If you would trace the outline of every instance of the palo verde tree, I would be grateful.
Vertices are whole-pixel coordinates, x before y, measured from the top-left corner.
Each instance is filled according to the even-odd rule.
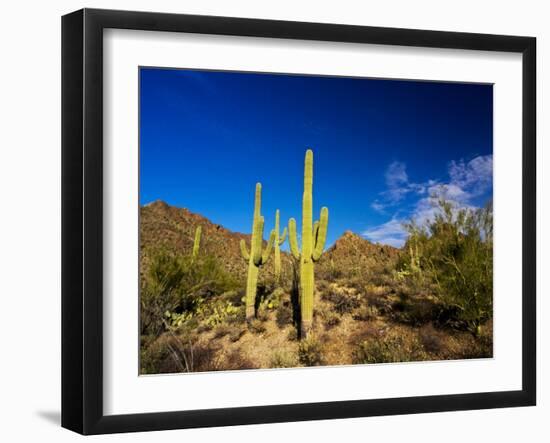
[[[462,325],[476,336],[480,335],[482,323],[492,317],[493,303],[493,214],[491,201],[483,208],[461,208],[449,201],[436,195],[432,198],[437,204],[434,218],[426,222],[424,226],[419,227],[411,223],[407,225],[410,235],[408,240],[410,267],[435,288],[435,295],[447,310],[447,315],[455,325]]]

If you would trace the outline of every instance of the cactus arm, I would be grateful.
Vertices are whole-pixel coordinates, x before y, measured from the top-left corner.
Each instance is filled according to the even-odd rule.
[[[296,230],[296,222],[294,218],[289,219],[288,228],[288,233],[291,252],[294,257],[298,260],[300,259],[300,252],[298,246]]]
[[[328,208],[323,207],[321,211],[321,215],[317,234],[313,252],[312,257],[314,261],[318,261],[322,254],[325,246],[328,227]]]
[[[272,230],[270,234],[270,238],[269,239],[266,247],[262,255],[261,264],[265,264],[268,260],[270,256],[275,240],[276,234],[275,230]]]
[[[287,233],[287,228],[285,227],[282,234],[279,239],[279,245],[283,245],[286,239]]]
[[[264,221],[264,217],[260,216],[254,226],[254,231],[252,239],[253,245],[251,248],[251,253],[253,261],[256,266],[261,266],[262,254],[261,255],[263,238]]]
[[[247,247],[244,239],[241,239],[240,242],[240,247],[241,253],[244,259],[247,261],[250,259],[250,255],[247,249]]]

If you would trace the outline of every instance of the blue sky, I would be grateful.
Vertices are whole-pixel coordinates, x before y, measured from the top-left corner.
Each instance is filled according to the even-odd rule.
[[[422,221],[434,214],[429,195],[437,189],[458,205],[471,207],[483,205],[492,195],[493,91],[491,85],[244,73],[140,68],[140,205],[160,199],[171,205],[188,208],[234,231],[250,233],[255,182],[261,182],[263,187],[262,212],[266,219],[265,237],[273,226],[275,210],[280,208],[282,224],[293,216],[300,222],[303,185],[303,160],[307,147],[314,151],[314,217],[318,218],[321,206],[330,208],[328,245],[349,229],[373,241],[401,246],[405,238],[402,222],[412,217]]]

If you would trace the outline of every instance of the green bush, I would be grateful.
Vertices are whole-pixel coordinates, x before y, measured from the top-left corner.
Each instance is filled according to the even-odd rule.
[[[278,307],[276,313],[276,322],[279,328],[283,328],[288,325],[293,323],[293,314],[292,309],[289,303],[281,303]]]
[[[323,294],[323,299],[331,302],[334,306],[335,311],[341,314],[348,313],[359,307],[360,303],[359,297],[355,295],[342,292],[335,290],[330,292]]]
[[[332,311],[323,311],[323,313],[322,318],[324,323],[327,330],[332,328],[340,324],[341,320],[341,316],[338,314]]]
[[[376,319],[379,313],[377,307],[368,305],[363,305],[355,311],[352,316],[353,320],[364,321],[371,321]]]
[[[443,199],[439,199],[437,213],[433,219],[420,228],[411,222],[407,227],[410,233],[400,265],[401,278],[420,284],[429,286],[442,304],[450,319],[459,322],[477,337],[481,323],[492,317],[493,265],[493,211],[491,201],[484,208],[474,209],[459,209]]]
[[[277,350],[273,352],[270,361],[270,367],[275,368],[290,368],[298,366],[298,359],[295,353],[285,350]]]
[[[203,256],[192,261],[191,257],[172,254],[162,250],[157,253],[153,253],[148,267],[141,279],[140,314],[141,330],[142,334],[159,336],[162,332],[169,329],[178,328],[190,318],[196,315],[205,301],[210,299],[214,296],[238,289],[238,282],[222,268],[215,258],[211,256]],[[224,309],[230,306],[228,301]]]
[[[217,353],[219,349],[212,344],[199,341],[197,337],[193,335],[181,336],[176,336],[170,333],[162,335],[157,339],[141,347],[140,358],[140,374],[147,374],[213,371],[221,369]]]
[[[300,342],[298,352],[298,356],[299,360],[303,365],[308,366],[318,366],[323,364],[322,347],[320,342],[314,337],[310,336]]]
[[[398,332],[392,332],[388,331],[380,336],[370,338],[359,343],[353,353],[352,360],[354,364],[385,363],[415,361],[424,360],[426,356],[421,343],[417,338],[406,337]]]
[[[257,334],[261,334],[265,332],[266,328],[262,321],[258,319],[253,319],[248,325],[249,330],[254,333]]]

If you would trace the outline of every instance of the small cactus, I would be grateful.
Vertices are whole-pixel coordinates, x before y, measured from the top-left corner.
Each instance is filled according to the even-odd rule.
[[[296,222],[294,218],[290,218],[288,227],[290,248],[293,256],[300,261],[300,288],[301,338],[306,338],[312,327],[314,294],[314,263],[320,259],[324,249],[328,226],[328,208],[324,207],[321,210],[320,220],[313,223],[312,209],[313,205],[312,191],[313,181],[313,150],[307,150],[305,158],[304,177],[304,188],[302,206],[302,246],[300,251],[298,245],[296,230]]]
[[[192,261],[193,263],[196,259],[198,255],[200,246],[201,235],[202,229],[199,225],[196,229],[195,234],[193,247],[192,254]]]
[[[262,252],[263,244],[264,218],[261,214],[261,183],[256,184],[254,211],[250,251],[248,251],[245,241],[241,239],[240,246],[242,255],[245,260],[249,260],[246,293],[245,299],[246,303],[246,319],[249,324],[255,317],[255,306],[259,268],[268,261],[275,238],[275,230],[272,230],[266,247]]]
[[[280,281],[281,271],[281,257],[280,248],[284,243],[286,239],[287,232],[287,228],[285,227],[282,234],[279,235],[280,224],[279,226],[279,211],[277,208],[275,218],[275,229],[274,252],[274,269],[275,279],[278,283]]]

